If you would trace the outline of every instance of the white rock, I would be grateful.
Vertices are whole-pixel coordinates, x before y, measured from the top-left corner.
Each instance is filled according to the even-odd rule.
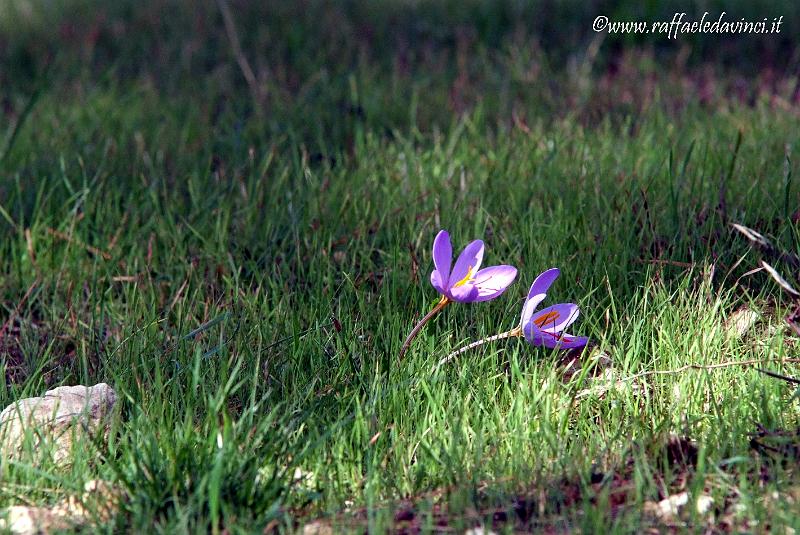
[[[119,505],[120,495],[111,485],[104,481],[98,480],[90,480],[84,487],[84,492],[80,498],[70,497],[51,507],[25,506],[12,506],[5,509],[0,515],[0,530],[16,535],[25,535],[46,534],[80,527],[92,520],[107,521]]]
[[[707,513],[710,509],[714,502],[713,498],[709,495],[703,494],[697,498],[696,507],[698,514],[703,515]]]
[[[688,494],[686,491],[670,496],[658,502],[647,501],[644,505],[644,511],[655,516],[662,520],[671,520],[674,516],[678,515],[679,511],[688,501]]]
[[[302,535],[333,535],[333,530],[330,524],[320,521],[313,521],[309,523],[304,525],[302,531]]]
[[[4,513],[4,518],[0,520],[0,529],[16,535],[31,535],[40,533],[44,534],[59,530],[69,529],[72,525],[67,518],[62,517],[60,514],[44,507],[13,506],[6,509]]]
[[[725,329],[729,337],[738,339],[743,338],[759,320],[761,316],[759,312],[752,309],[746,306],[743,306],[732,313],[727,319],[725,323]]]
[[[688,492],[682,492],[668,497],[658,502],[658,508],[662,516],[668,518],[677,515],[680,508],[688,502]]]
[[[664,521],[669,521],[678,515],[681,509],[689,503],[689,494],[684,491],[668,497],[656,503],[652,502],[646,502],[644,510],[652,514]],[[712,497],[702,493],[697,499],[695,503],[697,513],[703,515],[709,512],[714,501]]]
[[[0,413],[0,452],[4,458],[14,458],[19,456],[26,438],[26,430],[38,448],[43,437],[53,444],[53,463],[62,464],[70,458],[73,440],[99,430],[106,430],[106,421],[116,402],[116,393],[108,384],[101,383],[90,387],[82,386],[63,386],[46,392],[44,396],[24,399],[10,405]]]

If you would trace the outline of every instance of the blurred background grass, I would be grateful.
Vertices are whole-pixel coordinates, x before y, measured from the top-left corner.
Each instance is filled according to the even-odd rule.
[[[524,120],[534,113],[552,118],[574,113],[587,121],[636,114],[657,99],[661,106],[679,108],[696,101],[709,105],[730,97],[752,104],[761,94],[777,95],[793,103],[800,97],[792,76],[800,64],[797,46],[800,9],[796,2],[732,1],[681,2],[439,1],[332,1],[264,2],[232,1],[228,3],[238,42],[255,80],[249,86],[232,48],[219,3],[212,1],[164,0],[100,2],[91,0],[3,0],[0,12],[0,73],[5,117],[13,119],[35,87],[43,86],[58,99],[84,98],[94,88],[138,87],[159,96],[159,109],[171,105],[188,108],[203,118],[205,126],[220,126],[244,136],[291,136],[324,154],[349,143],[363,129],[388,132],[412,126],[424,131],[451,123],[452,117],[480,108],[490,123]],[[724,11],[728,20],[783,17],[782,33],[766,35],[685,34],[671,40],[664,36],[596,33],[590,28],[596,15],[607,15],[611,21],[670,21],[676,12],[687,12],[686,20],[699,20],[706,10],[713,21]],[[261,109],[258,122],[249,120]]]

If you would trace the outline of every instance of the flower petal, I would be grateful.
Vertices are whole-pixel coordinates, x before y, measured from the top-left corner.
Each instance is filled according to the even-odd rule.
[[[523,334],[527,341],[533,345],[537,346],[542,345],[542,338],[543,336],[541,330],[534,324],[530,321],[522,323]],[[523,312],[524,317],[525,312]]]
[[[540,345],[553,349],[553,348],[564,349],[576,348],[585,346],[588,341],[588,337],[577,336],[573,336],[565,333],[558,335],[542,332]]]
[[[435,238],[433,246],[433,259],[436,270],[440,275],[439,282],[443,288],[447,288],[452,259],[452,247],[448,231],[440,230]]]
[[[466,303],[475,302],[479,295],[479,291],[476,285],[472,282],[468,282],[456,287],[450,288],[446,295],[452,300],[457,302]]]
[[[528,328],[524,329],[526,339],[534,346],[542,346],[553,349],[553,348],[566,349],[584,347],[587,343],[589,338],[581,336],[576,336],[566,333],[556,334],[538,329],[535,324],[529,324]]]
[[[517,269],[512,266],[506,265],[500,265],[482,269],[475,274],[473,281],[478,290],[478,296],[476,301],[487,301],[495,298],[502,294],[515,280],[517,273]]]
[[[580,336],[576,336],[566,333],[562,333],[559,338],[559,340],[555,343],[555,347],[558,347],[562,349],[566,349],[577,348],[585,346],[588,342],[588,337]]]
[[[530,322],[541,330],[553,334],[558,334],[574,322],[579,317],[579,310],[577,305],[570,303],[560,303],[545,308],[537,312],[531,317]]]
[[[433,287],[441,294],[446,294],[446,285],[442,281],[442,275],[437,269],[431,272],[430,280]]]
[[[521,317],[521,324],[524,328],[524,326],[530,323],[531,317],[535,311],[537,306],[545,299],[546,295],[545,293],[541,293],[528,298],[523,305],[523,309]]]
[[[475,275],[481,264],[484,251],[484,243],[480,240],[475,240],[466,246],[458,258],[452,271],[449,275],[447,284],[450,289],[460,284],[465,284],[467,280]]]
[[[528,295],[529,299],[538,294],[546,294],[549,288],[560,274],[560,270],[557,268],[551,268],[539,274],[531,286]]]

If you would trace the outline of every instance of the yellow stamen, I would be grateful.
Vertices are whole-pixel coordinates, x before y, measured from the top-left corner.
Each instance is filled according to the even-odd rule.
[[[466,276],[452,286],[454,288],[456,288],[462,286],[468,282],[472,277],[473,267],[469,266]]]
[[[553,310],[539,316],[533,319],[533,322],[537,327],[542,328],[545,324],[550,323],[554,323],[559,319],[560,315],[557,311]]]

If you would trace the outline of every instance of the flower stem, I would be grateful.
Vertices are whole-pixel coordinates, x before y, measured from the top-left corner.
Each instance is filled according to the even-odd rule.
[[[468,345],[457,350],[441,360],[433,370],[449,362],[459,355],[486,343],[508,338],[521,336],[523,330],[519,327],[517,327],[508,331],[495,335],[473,342]]]
[[[399,353],[399,359],[402,359],[404,355],[410,346],[410,345],[422,328],[427,322],[447,305],[450,301],[445,295],[442,298],[431,311],[427,313],[411,331],[404,342]]]

